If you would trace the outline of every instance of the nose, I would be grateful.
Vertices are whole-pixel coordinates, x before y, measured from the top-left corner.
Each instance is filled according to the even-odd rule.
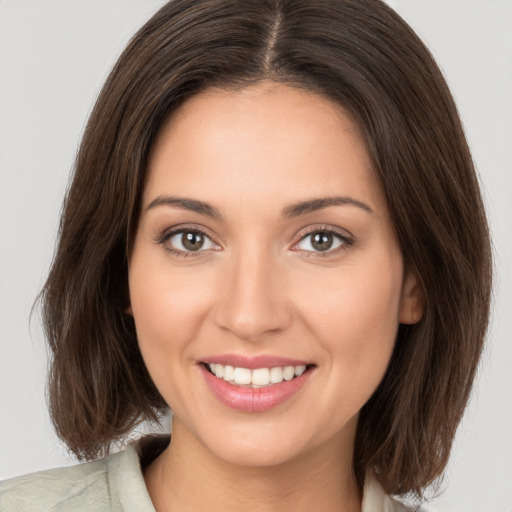
[[[286,289],[283,265],[273,260],[264,250],[252,251],[247,248],[243,252],[227,261],[218,284],[218,292],[214,318],[218,327],[230,332],[240,339],[247,341],[261,341],[271,334],[282,332],[289,324],[291,320],[291,312],[286,299]]]

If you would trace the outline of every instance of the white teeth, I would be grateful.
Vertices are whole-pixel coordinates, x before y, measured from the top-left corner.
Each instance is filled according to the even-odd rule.
[[[292,366],[285,366],[283,370],[283,376],[284,380],[292,380],[295,375],[295,368]]]
[[[220,364],[216,364],[215,366],[215,370],[214,372],[217,377],[222,378],[223,378],[224,374],[224,366],[223,366]]]
[[[295,369],[295,376],[299,376],[303,374],[306,369],[306,365],[302,365],[300,366],[296,366]]]
[[[280,367],[275,367],[270,369],[270,382],[274,384],[274,383],[278,383],[282,382],[283,378],[283,369]]]
[[[246,385],[251,384],[251,381],[252,373],[250,369],[237,367],[234,370],[234,380],[236,384],[241,384]]]
[[[252,372],[252,377],[251,382],[253,385],[264,386],[268,386],[270,383],[270,370],[267,368],[262,368],[260,369],[254,369]]]
[[[258,388],[280,383],[284,380],[288,381],[303,374],[306,369],[306,365],[265,368],[252,369],[212,363],[208,365],[211,371],[215,376],[235,385]]]
[[[234,381],[234,367],[229,365],[226,365],[224,368],[224,377],[223,375],[224,380],[229,381]]]

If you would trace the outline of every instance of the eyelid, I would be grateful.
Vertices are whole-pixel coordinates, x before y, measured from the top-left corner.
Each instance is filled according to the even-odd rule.
[[[169,252],[175,255],[183,257],[199,257],[204,256],[205,252],[212,250],[218,250],[219,245],[209,233],[206,228],[195,225],[188,225],[179,225],[170,227],[164,230],[154,238],[156,243],[162,245]],[[179,249],[169,247],[165,245],[172,237],[185,232],[196,233],[200,234],[209,240],[217,248],[213,249],[200,249],[196,251],[186,251]]]
[[[355,237],[347,231],[330,225],[315,225],[317,226],[312,226],[303,231],[298,236],[300,236],[299,241],[294,244],[291,249],[298,251],[302,251],[305,255],[310,256],[326,257],[335,255],[344,250],[354,245],[355,241]],[[335,248],[324,251],[314,251],[297,248],[297,246],[309,236],[316,233],[325,233],[333,235],[342,241],[341,245]]]
[[[297,235],[299,239],[291,248],[291,250],[303,252],[306,256],[311,256],[326,257],[335,255],[351,246],[355,244],[355,237],[347,231],[330,225],[316,225],[307,228]],[[155,242],[165,247],[167,251],[176,255],[184,257],[197,257],[204,256],[206,252],[211,251],[212,249],[200,249],[196,251],[186,251],[165,246],[166,242],[176,235],[185,232],[198,233],[206,238],[218,248],[213,249],[218,251],[221,247],[208,232],[206,228],[195,225],[178,225],[166,229],[155,238]],[[325,251],[304,250],[296,247],[309,236],[316,233],[324,233],[331,234],[338,238],[343,243],[339,246]]]

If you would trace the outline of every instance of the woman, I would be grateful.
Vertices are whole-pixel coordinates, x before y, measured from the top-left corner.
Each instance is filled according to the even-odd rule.
[[[230,509],[404,510],[391,495],[422,495],[426,486],[442,474],[472,383],[486,330],[490,289],[490,254],[487,226],[473,166],[457,113],[443,78],[424,45],[393,11],[378,1],[175,1],[164,6],[136,35],[112,71],[87,125],[64,210],[57,254],[42,296],[45,325],[53,357],[50,379],[50,409],[57,432],[80,460],[103,457],[143,419],[155,420],[170,407],[173,412],[172,438],[144,438],[120,453],[70,469],[52,470],[2,483],[1,510],[169,510]]]

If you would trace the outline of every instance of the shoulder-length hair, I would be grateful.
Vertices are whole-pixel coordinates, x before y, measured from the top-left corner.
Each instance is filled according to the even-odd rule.
[[[416,272],[423,287],[426,304],[425,316],[415,325],[400,325],[392,359],[383,381],[360,413],[354,456],[354,473],[361,486],[366,473],[372,470],[388,494],[421,493],[423,488],[442,474],[472,386],[488,322],[491,282],[491,253],[487,223],[475,171],[454,102],[441,73],[428,50],[411,29],[393,10],[378,0],[173,0],[160,9],[136,34],[115,65],[98,98],[86,128],[63,209],[57,252],[41,297],[44,323],[52,357],[48,384],[49,408],[57,433],[79,459],[91,459],[108,453],[114,441],[120,440],[142,420],[155,420],[168,407],[152,382],[139,351],[133,320],[127,313],[127,265],[138,220],[148,154],[163,123],[184,101],[209,87],[239,88],[267,79],[318,93],[341,105],[359,127],[383,189],[406,266]]]

